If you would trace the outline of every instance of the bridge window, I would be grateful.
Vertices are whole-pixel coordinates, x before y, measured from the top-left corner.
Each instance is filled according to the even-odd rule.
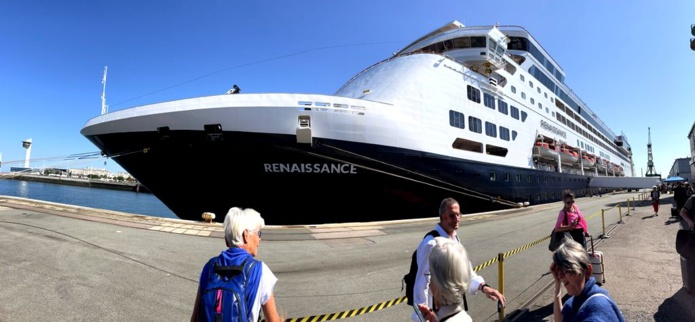
[[[521,111],[521,118],[522,122],[525,122],[526,119],[528,114],[524,111]]]
[[[476,133],[482,133],[482,122],[480,119],[470,116],[469,116],[468,120],[469,126],[469,130]]]
[[[481,102],[480,95],[480,90],[469,85],[467,87],[467,91],[468,99],[477,103],[479,103]]]
[[[497,137],[497,126],[494,124],[489,122],[485,122],[485,131],[487,136],[493,137]]]
[[[504,127],[500,126],[500,137],[501,139],[506,141],[510,141],[510,134],[509,129]]]
[[[526,94],[523,92],[521,92],[521,95],[522,99],[526,99]]]
[[[484,105],[492,109],[495,109],[495,100],[493,96],[487,93],[484,93]]]
[[[516,93],[516,88],[513,86],[511,86],[511,91],[512,93]]]
[[[519,109],[513,106],[511,106],[511,117],[515,119],[519,120]]]
[[[501,100],[499,100],[498,103],[498,109],[500,113],[507,115],[508,113],[508,107],[507,103]]]
[[[456,111],[450,110],[449,113],[450,125],[453,127],[462,128],[460,129],[465,129],[465,121],[464,114],[461,113]]]

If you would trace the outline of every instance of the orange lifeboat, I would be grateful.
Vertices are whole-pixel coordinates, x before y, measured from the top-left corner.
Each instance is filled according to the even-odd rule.
[[[550,160],[557,160],[558,151],[557,147],[546,142],[541,141],[537,141],[533,148],[533,156],[537,158],[545,159]]]
[[[577,162],[578,160],[578,153],[575,151],[563,146],[560,150],[561,162],[564,164],[573,164]]]
[[[582,157],[582,161],[584,168],[593,168],[595,165],[596,160],[594,156],[590,154],[586,153],[584,153],[584,155]]]

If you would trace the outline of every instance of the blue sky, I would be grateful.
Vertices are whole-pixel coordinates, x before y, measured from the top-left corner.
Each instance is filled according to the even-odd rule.
[[[104,1],[0,0],[0,151],[5,172],[12,166],[23,166],[24,152],[20,141],[32,137],[32,166],[98,167],[121,171],[114,161],[101,159],[73,164],[53,159],[79,153],[96,152],[96,148],[79,133],[87,120],[100,114],[103,68],[108,65],[106,96],[110,111],[167,100],[219,94],[238,84],[242,93],[287,92],[332,94],[356,73],[388,56],[425,34],[456,19],[467,25],[519,25],[528,29],[566,72],[566,83],[615,133],[625,132],[633,149],[636,175],[647,171],[647,130],[650,126],[656,170],[665,177],[675,159],[690,156],[688,133],[695,120],[692,104],[695,100],[695,53],[689,49],[690,25],[695,23],[695,1],[622,1],[443,1],[439,0],[271,1],[220,0],[216,1]]]

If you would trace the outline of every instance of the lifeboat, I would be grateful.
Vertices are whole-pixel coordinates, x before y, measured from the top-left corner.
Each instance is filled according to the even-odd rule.
[[[598,169],[598,170],[602,172],[606,170],[607,165],[605,160],[599,157],[595,159],[597,160],[596,161],[595,164]]]
[[[559,153],[557,148],[555,145],[545,142],[539,141],[534,144],[533,150],[533,157],[542,159],[553,160],[557,160],[558,153]]]
[[[564,164],[573,164],[577,162],[579,157],[577,152],[568,148],[564,146],[560,149],[561,162]]]
[[[584,153],[582,157],[582,161],[584,168],[592,168],[595,166],[596,160],[595,156],[592,155],[587,153]]]

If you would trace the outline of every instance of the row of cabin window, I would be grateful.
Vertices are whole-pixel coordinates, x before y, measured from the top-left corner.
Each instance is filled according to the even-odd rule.
[[[608,150],[610,150],[607,144],[605,144],[589,134],[587,131],[581,128],[558,113],[552,112],[553,116],[557,118],[561,122],[577,132],[584,137]],[[584,127],[589,128],[592,133],[601,137],[604,141],[609,142],[604,136],[598,134],[598,131],[596,130],[579,117],[579,115],[575,115],[570,109],[565,107],[560,101],[555,101],[556,106],[571,117],[577,119]],[[594,148],[588,145],[584,146],[583,142],[580,142],[583,148],[588,149],[591,153],[595,153]],[[517,91],[515,86],[511,86],[512,93],[516,93]],[[535,100],[531,96],[530,101],[533,106],[535,104]],[[521,92],[522,99],[526,99],[526,93]],[[534,88],[533,82],[529,80],[529,87]],[[539,101],[538,106],[542,111],[543,107],[542,104]],[[524,76],[520,73],[520,79],[524,82]],[[540,85],[537,88],[539,95],[541,92]],[[549,113],[549,109],[546,107],[544,112]],[[552,103],[554,101],[552,97],[550,97]],[[545,97],[547,98],[547,93],[545,93]]]
[[[449,114],[450,124],[452,127],[456,127],[461,129],[465,129],[465,118],[464,114],[454,110],[450,110]],[[482,133],[482,120],[469,115],[468,120],[469,130],[476,133]],[[517,139],[517,131],[511,131],[511,138],[510,135],[510,129],[499,125],[499,137],[503,140],[508,141]],[[485,122],[485,135],[496,138],[497,136],[497,128],[496,124],[489,122]]]
[[[513,106],[509,106],[509,110],[508,105],[505,101],[497,100],[497,107],[499,112],[506,115],[509,115],[513,118],[525,122],[528,114],[524,111],[520,111],[517,107]],[[467,87],[467,95],[468,99],[477,103],[481,103],[480,90],[469,85]],[[496,107],[495,100],[494,96],[487,93],[483,93],[484,101],[484,105],[494,110]]]
[[[541,177],[544,182],[561,182],[563,178],[559,177],[542,175],[536,175],[536,182],[542,182]],[[497,181],[497,175],[496,171],[490,171],[490,181]],[[565,178],[565,181],[574,182],[578,182],[582,181],[581,178]],[[507,182],[511,180],[511,174],[506,172],[503,180]],[[516,182],[521,182],[522,174],[516,174]],[[532,182],[532,175],[528,174],[526,180],[528,182]]]
[[[562,111],[566,113],[569,117],[574,119],[590,131],[588,132],[568,120],[569,121],[564,121],[559,118],[563,117],[558,113],[552,113],[556,118],[589,140],[599,145],[607,150],[611,150],[613,153],[620,154],[621,152],[614,148],[611,148],[615,145],[591,125],[584,120],[580,118],[579,114],[574,113],[571,108],[567,107],[558,100],[554,100],[551,96],[550,100]],[[574,102],[561,89],[560,91],[564,99]],[[535,73],[530,70],[536,78],[544,73],[539,71]],[[525,81],[524,74],[519,74],[520,78],[523,83]],[[533,82],[529,80],[528,83],[531,88],[535,88]],[[594,147],[586,148],[592,153],[595,153]],[[526,94],[521,91],[521,97],[526,100]],[[516,93],[516,88],[511,86],[512,93]],[[541,92],[540,86],[536,86],[539,95]],[[534,98],[530,98],[531,104],[534,105]],[[539,101],[538,105],[542,110],[542,105]],[[546,98],[548,98],[547,92],[544,92]],[[546,106],[545,112],[550,112]],[[589,134],[592,133],[598,137],[597,138]],[[535,66],[532,66],[532,70],[535,71]],[[548,87],[548,83],[543,85]],[[601,153],[604,155],[608,158],[608,155]]]

